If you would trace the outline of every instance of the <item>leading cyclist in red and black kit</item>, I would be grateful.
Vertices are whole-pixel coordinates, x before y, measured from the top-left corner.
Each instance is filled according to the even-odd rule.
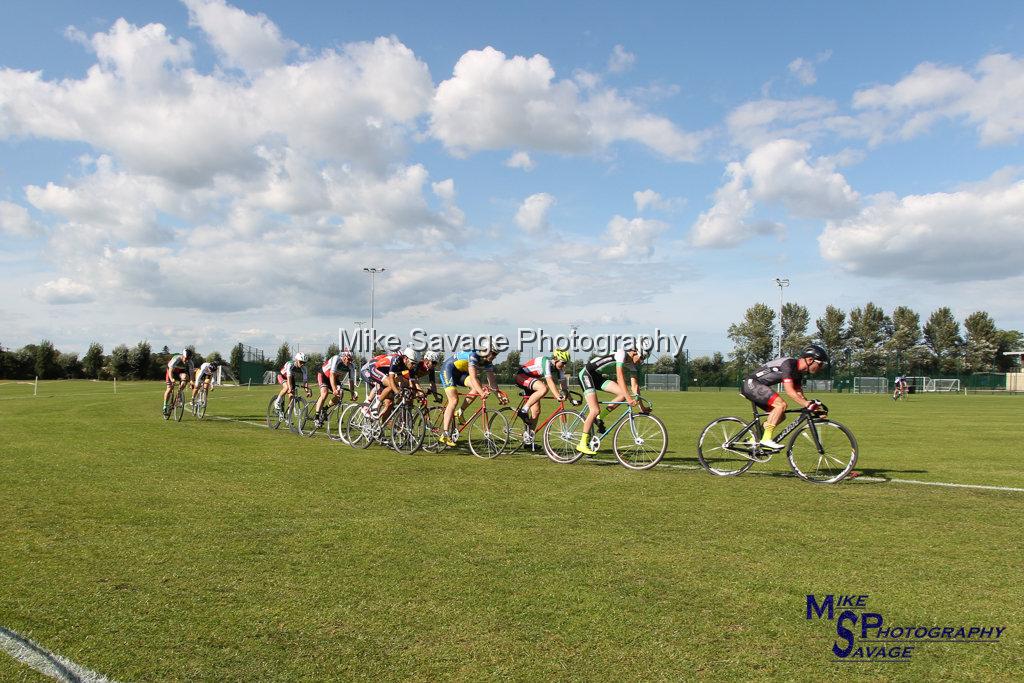
[[[762,409],[770,411],[765,421],[760,445],[766,449],[778,450],[784,447],[772,439],[775,429],[781,421],[788,407],[786,400],[773,390],[773,386],[781,382],[787,394],[802,407],[820,411],[822,407],[821,402],[808,400],[801,389],[804,375],[817,373],[830,361],[827,353],[820,345],[810,345],[801,354],[799,358],[778,358],[770,361],[745,378],[740,393],[746,398]]]

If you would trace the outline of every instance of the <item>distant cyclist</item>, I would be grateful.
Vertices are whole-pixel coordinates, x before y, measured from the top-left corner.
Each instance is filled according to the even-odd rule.
[[[568,385],[564,370],[570,356],[569,351],[563,348],[556,348],[550,356],[543,355],[530,360],[520,366],[514,380],[516,384],[528,398],[519,412],[519,417],[528,425],[535,425],[540,413],[540,401],[549,394],[562,402],[568,395]]]
[[[454,446],[455,442],[450,439],[452,421],[457,408],[459,387],[467,387],[484,401],[492,391],[498,392],[499,402],[504,405],[508,400],[498,389],[493,363],[498,353],[492,340],[485,338],[476,350],[455,352],[446,361],[441,371],[441,384],[447,399],[444,410],[442,443],[448,446]],[[481,383],[482,375],[486,375],[487,384]],[[458,407],[460,412],[466,405]]]
[[[195,371],[195,381],[192,387],[192,395],[191,399],[194,403],[197,394],[204,388],[209,392],[212,388],[212,380],[220,364],[215,361],[209,361],[203,363],[198,370]]]
[[[903,375],[895,377],[894,384],[894,391],[892,397],[894,401],[901,397],[905,398],[908,393],[908,386],[907,377]]]
[[[283,411],[282,399],[286,396],[293,396],[298,378],[301,374],[303,388],[307,397],[311,397],[312,393],[308,384],[308,372],[305,366],[306,356],[301,352],[295,354],[292,360],[283,365],[278,374],[278,381],[282,386],[275,403],[275,408],[279,411]]]
[[[163,402],[163,415],[168,415],[170,411],[169,400],[176,381],[182,388],[187,381],[194,387],[192,383],[192,376],[194,372],[193,353],[190,348],[185,348],[181,354],[176,354],[168,361],[165,375],[166,385]]]
[[[356,400],[356,394],[352,353],[346,350],[333,355],[324,362],[317,374],[317,380],[320,394],[314,408],[314,422],[317,429],[321,426],[325,417],[325,403],[328,395],[331,394],[340,400],[342,393],[342,382],[347,379],[348,388],[353,401]]]
[[[578,374],[588,408],[577,450],[589,456],[597,453],[589,445],[591,428],[597,421],[599,431],[603,433],[604,426],[600,416],[600,406],[596,392],[601,390],[612,394],[611,403],[625,402],[634,407],[638,406],[640,391],[638,379],[638,368],[647,354],[647,346],[642,339],[638,338],[627,344],[629,348],[622,348],[591,358]],[[610,411],[618,406],[609,406]]]
[[[814,344],[804,349],[798,358],[781,357],[770,361],[745,378],[740,393],[746,398],[762,409],[770,411],[763,425],[763,434],[759,444],[764,448],[778,450],[784,447],[772,439],[776,428],[782,420],[788,405],[785,399],[774,390],[775,385],[781,383],[787,395],[801,407],[813,410],[821,410],[821,402],[808,400],[803,394],[802,382],[805,375],[819,372],[829,361],[828,353],[821,346]]]

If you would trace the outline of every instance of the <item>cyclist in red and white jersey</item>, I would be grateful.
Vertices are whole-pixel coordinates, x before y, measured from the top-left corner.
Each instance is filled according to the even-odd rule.
[[[340,400],[342,392],[342,381],[347,377],[349,390],[353,401],[356,400],[356,393],[354,376],[353,359],[352,353],[346,350],[332,356],[324,362],[317,374],[317,379],[320,395],[315,405],[314,413],[316,426],[320,427],[325,416],[322,412],[328,394],[332,394]]]
[[[568,394],[567,378],[564,373],[564,368],[569,359],[569,350],[561,348],[553,350],[551,356],[540,356],[532,359],[521,365],[515,377],[515,384],[520,387],[528,398],[519,412],[519,416],[527,424],[534,425],[540,413],[540,400],[550,393],[562,402]]]
[[[167,368],[165,375],[166,387],[163,400],[163,411],[165,415],[169,414],[169,399],[176,382],[183,386],[186,381],[194,388],[192,381],[192,376],[194,372],[194,365],[192,361],[193,353],[190,348],[185,348],[181,354],[176,354],[168,361]]]
[[[296,353],[291,361],[286,362],[279,371],[278,376],[278,382],[283,385],[275,402],[275,408],[279,411],[283,410],[282,400],[287,394],[289,397],[294,393],[296,382],[301,374],[302,384],[307,397],[311,397],[312,393],[308,385],[308,373],[305,366],[306,358],[304,353]]]

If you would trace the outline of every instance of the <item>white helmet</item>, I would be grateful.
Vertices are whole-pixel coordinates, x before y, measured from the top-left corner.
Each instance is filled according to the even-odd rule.
[[[294,355],[293,360],[296,362],[304,362],[306,361],[306,357],[304,353],[299,352]]]
[[[429,351],[424,354],[423,360],[427,361],[436,362],[440,361],[441,355],[438,351]]]
[[[411,347],[407,347],[402,351],[402,355],[410,361],[412,362],[416,362],[419,360],[419,356],[418,352]]]

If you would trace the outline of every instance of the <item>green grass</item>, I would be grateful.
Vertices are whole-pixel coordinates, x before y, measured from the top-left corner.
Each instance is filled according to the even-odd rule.
[[[42,383],[36,399],[28,386],[0,383],[0,623],[83,665],[119,680],[480,679],[672,680],[698,678],[817,680],[822,678],[1019,680],[1024,673],[1023,492],[922,487],[890,481],[817,486],[784,475],[784,457],[729,480],[678,467],[639,473],[597,464],[560,465],[519,454],[485,461],[460,453],[406,456],[374,449],[358,452],[320,437],[308,440],[238,422],[159,419],[160,384],[120,384],[115,398],[108,383]],[[858,434],[861,470],[872,477],[1024,487],[1020,448],[1024,397],[922,396],[897,406],[883,396],[825,396],[834,416]],[[893,624],[995,624],[1008,626],[1000,645],[923,644],[909,665],[831,664],[832,624],[804,619],[806,593],[870,593],[872,605]],[[667,464],[695,466],[695,440],[704,423],[723,414],[747,415],[749,408],[732,393],[654,394],[656,409],[671,431]],[[211,398],[210,415],[260,422],[270,389],[219,390]],[[36,673],[0,656],[0,680],[38,680]]]

